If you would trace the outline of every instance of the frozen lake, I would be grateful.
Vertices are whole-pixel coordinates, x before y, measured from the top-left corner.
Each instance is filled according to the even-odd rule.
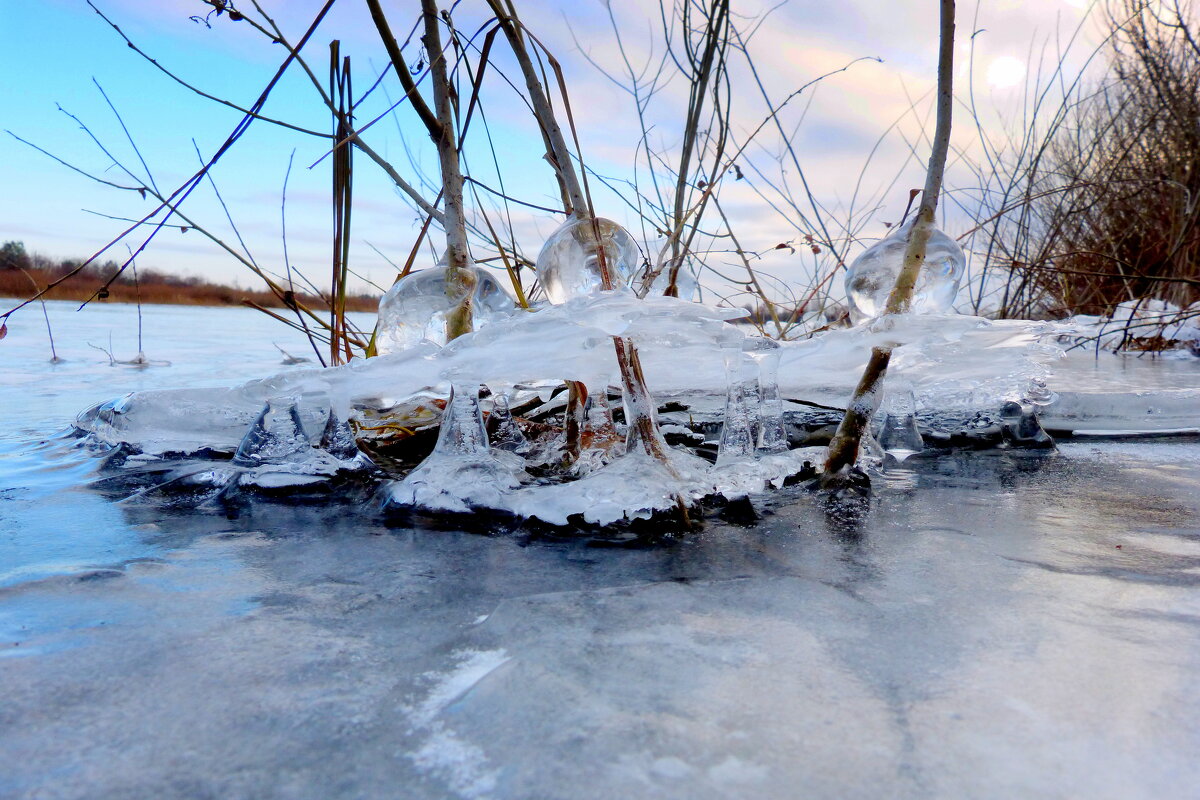
[[[38,310],[13,319],[0,359],[0,796],[19,798],[405,798],[1192,797],[1200,781],[1200,443],[1193,439],[1068,443],[1050,455],[983,454],[910,461],[889,471],[869,512],[855,525],[831,522],[800,488],[778,494],[772,514],[751,528],[711,520],[699,534],[657,547],[614,547],[499,530],[491,534],[384,526],[365,499],[329,504],[247,503],[218,514],[117,502],[93,487],[97,462],[60,434],[79,410],[135,389],[224,385],[284,369],[272,340],[294,355],[311,355],[301,337],[248,309],[146,308],[146,356],[172,363],[143,370],[114,365],[86,343],[112,347],[118,360],[136,355],[136,321],[129,307],[103,306],[72,316],[67,304],[49,304],[64,364],[51,365]],[[1122,366],[1128,389],[1200,387],[1199,360]],[[1073,390],[1096,387],[1095,367],[1072,365]]]

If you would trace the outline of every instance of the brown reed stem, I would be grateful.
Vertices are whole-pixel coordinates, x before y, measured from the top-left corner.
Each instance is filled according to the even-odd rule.
[[[927,245],[933,229],[935,214],[941,190],[951,130],[953,98],[953,55],[955,20],[955,0],[941,0],[936,126],[924,189],[916,219],[910,232],[902,268],[885,306],[885,315],[904,313],[910,308],[914,288],[925,259]],[[845,414],[828,448],[824,470],[820,480],[822,488],[835,489],[843,484],[848,471],[857,462],[862,438],[880,401],[880,392],[890,361],[892,350],[890,346],[873,347],[870,358]]]

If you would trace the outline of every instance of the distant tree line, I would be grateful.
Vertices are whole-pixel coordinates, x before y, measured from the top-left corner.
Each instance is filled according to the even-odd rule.
[[[76,274],[49,293],[46,298],[81,301],[93,298],[121,302],[212,305],[236,305],[250,302],[269,308],[284,307],[278,297],[269,292],[245,290],[208,281],[198,277],[185,277],[150,268],[127,269],[115,278],[121,264],[111,260],[90,264],[80,270],[83,259],[55,259],[36,253],[29,253],[22,241],[8,241],[0,245],[0,297],[28,297],[54,281],[76,270]],[[347,296],[347,308],[352,311],[375,311],[379,298],[368,293]],[[294,297],[311,307],[328,307],[327,299],[297,290]],[[108,287],[97,295],[101,286]]]

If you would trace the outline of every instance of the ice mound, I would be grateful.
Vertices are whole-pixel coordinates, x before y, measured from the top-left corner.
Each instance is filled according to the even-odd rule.
[[[1126,301],[1118,305],[1110,317],[1079,315],[1071,318],[1070,322],[1076,329],[1073,341],[1090,344],[1101,349],[1166,350],[1174,348],[1200,355],[1200,301],[1184,308],[1163,300],[1144,299],[1135,301]]]
[[[329,479],[364,463],[343,420],[372,411],[381,428],[412,426],[434,429],[444,419],[434,457],[383,489],[388,505],[462,512],[485,508],[562,525],[574,517],[598,525],[640,518],[715,494],[730,498],[755,495],[820,461],[818,453],[788,450],[782,417],[784,399],[837,408],[847,401],[873,346],[896,346],[890,378],[910,388],[916,409],[999,409],[1007,402],[1047,402],[1045,382],[1061,350],[1043,341],[1063,331],[1050,323],[996,322],[955,315],[909,315],[883,319],[802,342],[772,343],[729,321],[743,312],[654,296],[640,300],[628,289],[570,298],[563,303],[501,318],[442,347],[426,342],[404,351],[327,369],[300,370],[225,389],[134,393],[80,414],[76,426],[98,442],[130,452],[168,458],[227,459],[219,469],[235,469],[237,485],[273,488]],[[668,466],[631,452],[598,458],[558,482],[531,478],[522,467],[529,446],[505,407],[509,399],[548,394],[568,380],[599,389],[620,385],[613,337],[629,338],[638,345],[648,385],[660,405],[670,400],[721,420],[722,398],[734,412],[725,427],[715,468],[685,449],[671,449]],[[478,408],[480,385],[490,389],[497,440],[489,445]],[[694,432],[686,415],[671,427]],[[462,389],[443,413],[452,385]],[[396,409],[406,409],[407,416],[387,418]]]

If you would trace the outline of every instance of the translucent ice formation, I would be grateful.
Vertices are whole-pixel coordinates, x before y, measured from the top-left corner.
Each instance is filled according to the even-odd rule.
[[[885,397],[878,413],[881,418],[877,442],[885,452],[901,462],[924,449],[924,443],[917,426],[916,415],[916,401],[911,385],[906,382],[898,382],[893,386],[887,387]]]
[[[298,412],[298,397],[286,397],[269,399],[258,417],[245,434],[233,458],[235,466],[254,467],[269,464],[282,464],[308,454],[311,448]]]
[[[393,504],[442,510],[491,509],[562,525],[575,517],[599,524],[653,514],[716,492],[730,498],[781,483],[819,453],[773,452],[771,429],[778,435],[776,395],[833,411],[845,405],[873,346],[895,347],[889,377],[911,383],[918,412],[983,409],[994,415],[1006,401],[1021,403],[1047,394],[1042,384],[1061,351],[1046,341],[1061,332],[1055,324],[988,320],[958,315],[902,315],[776,347],[746,336],[748,329],[726,323],[742,313],[654,295],[639,301],[631,292],[597,292],[529,313],[510,315],[440,347],[431,343],[334,368],[295,370],[232,388],[141,392],[90,409],[79,416],[76,426],[96,442],[165,462],[214,460],[260,486],[302,485],[306,475],[324,481],[351,453],[342,421],[353,415],[356,444],[377,455],[363,437],[378,437],[381,446],[394,434],[412,435],[441,424],[438,440],[456,442],[386,489]],[[592,387],[593,406],[584,412],[585,441],[613,435],[600,402],[607,388],[623,384],[614,354],[614,340],[635,342],[653,400],[647,414],[672,401],[687,408],[671,417],[718,419],[730,383],[725,354],[736,353],[743,410],[730,414],[746,421],[728,428],[741,436],[733,470],[710,470],[706,461],[664,444],[672,468],[634,451],[579,473],[555,475],[559,483],[530,482],[519,454],[488,446],[477,419],[478,395],[469,389],[485,382],[492,390],[493,416],[504,417],[504,399],[522,397],[522,405],[571,379]],[[469,387],[458,392],[450,410],[443,410],[452,385]],[[776,353],[779,392],[769,390]],[[403,476],[420,455],[415,455],[392,473]],[[296,418],[306,435],[307,450],[301,445]],[[273,430],[286,446],[271,445]],[[240,448],[240,466],[229,462]],[[281,405],[275,398],[296,398]]]
[[[512,452],[519,455],[525,455],[532,449],[530,443],[513,418],[506,395],[502,393],[493,395],[493,406],[490,422],[493,431],[489,444],[496,449]]]
[[[377,352],[384,355],[413,347],[424,339],[442,346],[447,342],[447,316],[457,308],[464,297],[470,295],[472,326],[477,329],[513,312],[515,303],[499,282],[487,271],[470,264],[466,269],[465,280],[449,280],[451,273],[444,265],[411,273],[395,283],[380,300],[378,318]]]
[[[602,251],[615,288],[626,286],[639,269],[641,258],[640,250],[631,234],[615,222],[602,218],[589,219],[571,216],[547,239],[536,260],[536,270],[543,290],[551,303],[560,304],[596,291],[602,287],[601,269],[599,255]]]
[[[582,476],[601,468],[626,452],[626,441],[615,425],[607,395],[607,387],[593,391],[589,391],[586,402],[579,411],[579,418],[576,423],[580,428],[580,450],[570,467],[570,474],[577,477]]]
[[[757,373],[757,451],[762,454],[784,453],[789,447],[783,416],[783,403],[778,384],[778,371],[781,353],[779,342],[757,336],[748,338],[743,348],[745,352],[753,362]]]
[[[519,455],[490,448],[479,402],[479,384],[463,384],[453,385],[434,451],[401,481],[390,483],[384,490],[386,507],[462,513],[478,509],[503,510],[507,494],[527,478]]]
[[[327,419],[318,447],[325,452],[339,459],[348,460],[357,458],[360,454],[354,438],[354,434],[349,425],[338,417],[334,410],[330,408]]]
[[[755,440],[751,408],[757,409],[756,365],[742,354],[741,342],[735,342],[725,348],[725,362],[728,385],[716,468],[721,469],[754,460]]]
[[[903,261],[914,218],[865,251],[854,260],[845,276],[845,288],[850,307],[852,321],[856,324],[881,315],[903,265]],[[950,313],[965,267],[965,256],[956,241],[935,228],[928,242],[925,260],[914,289],[911,311],[915,313]]]

